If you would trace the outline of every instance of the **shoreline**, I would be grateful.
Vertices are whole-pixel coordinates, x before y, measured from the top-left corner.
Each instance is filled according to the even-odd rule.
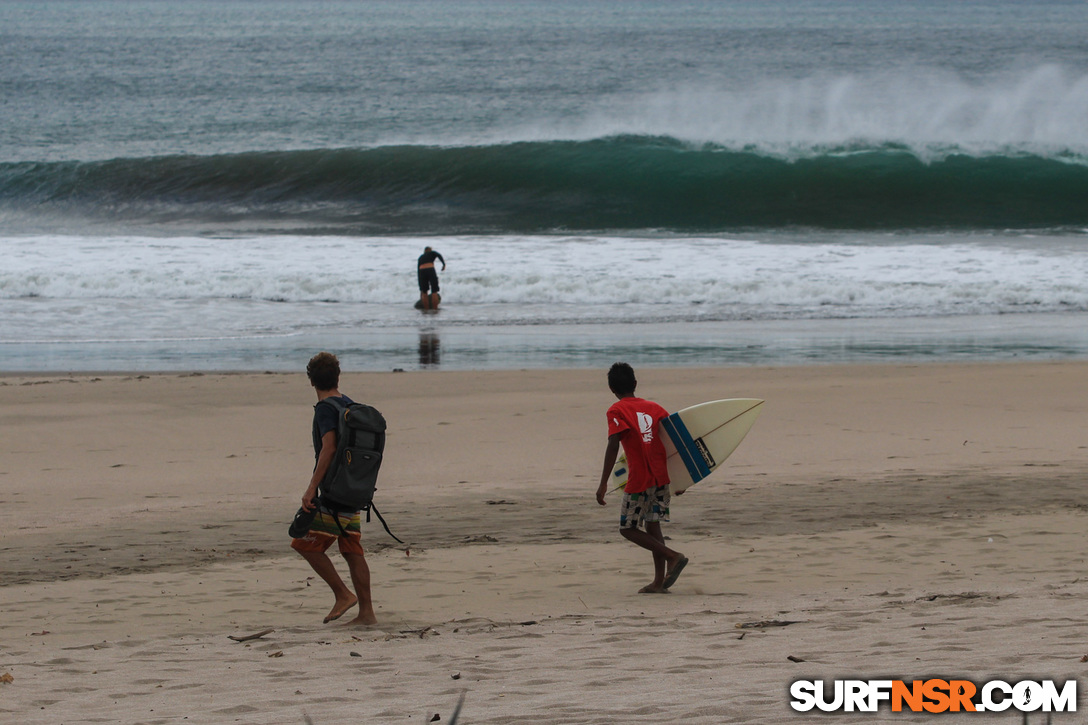
[[[598,507],[593,500],[605,440],[603,414],[609,403],[604,370],[444,371],[440,374],[344,373],[340,389],[383,410],[391,430],[376,501],[404,547],[389,539],[376,521],[363,525],[379,625],[365,630],[320,624],[329,603],[324,587],[288,545],[286,530],[313,461],[308,432],[313,395],[303,373],[92,375],[67,383],[55,376],[0,377],[0,413],[7,445],[0,453],[3,624],[0,674],[9,673],[0,712],[16,721],[47,716],[58,722],[330,722],[356,716],[371,722],[416,722],[438,711],[444,722],[464,691],[466,721],[500,723],[519,716],[546,723],[635,721],[645,723],[808,721],[788,708],[788,684],[797,678],[956,675],[975,680],[1083,676],[1084,523],[1088,504],[1088,446],[1081,436],[1088,404],[1080,393],[1088,362],[638,369],[640,393],[673,410],[712,397],[762,397],[768,404],[746,440],[716,474],[676,500],[665,534],[693,560],[669,596],[637,595],[650,560],[615,532],[616,506]],[[634,642],[643,642],[663,683],[619,665]],[[654,705],[625,696],[630,686],[662,692]],[[927,717],[884,711],[871,721],[925,722]],[[227,639],[272,628],[275,632],[245,644]],[[1008,722],[1006,714],[970,716],[971,722]],[[791,621],[787,627],[746,627],[762,621]]]
[[[1017,366],[1081,364],[1088,365],[1088,358],[1070,357],[1037,359],[1017,358],[991,359],[905,359],[887,358],[865,361],[820,361],[774,364],[725,363],[716,365],[647,364],[639,366],[637,370],[651,370],[658,374],[674,373],[685,376],[703,371],[797,371],[829,369],[907,368],[944,367],[960,368],[965,367]],[[275,376],[286,377],[301,376],[305,383],[305,373],[295,369],[231,369],[197,368],[173,369],[132,368],[128,369],[16,370],[0,370],[0,383],[20,378],[21,384],[36,385],[57,382],[93,382],[97,379],[132,379],[226,377],[230,378]],[[500,374],[532,374],[549,373],[594,374],[607,369],[610,362],[602,365],[592,364],[557,367],[510,367],[469,369],[434,367],[411,369],[378,370],[359,368],[343,370],[342,376],[377,377],[389,375],[430,374],[469,376]],[[323,348],[339,356],[334,348]],[[306,360],[301,360],[301,367],[305,367]]]
[[[491,323],[457,318],[465,309],[453,308],[411,323],[360,328],[357,322],[335,321],[324,327],[286,334],[130,340],[8,340],[0,343],[7,372],[62,374],[70,372],[140,373],[296,372],[316,350],[336,350],[344,369],[371,372],[434,370],[472,371],[593,369],[621,358],[638,367],[669,368],[796,366],[1074,360],[1088,360],[1088,312],[955,315],[945,317],[831,318],[753,320],[662,320],[631,323],[570,321],[565,324],[526,324],[513,321]]]

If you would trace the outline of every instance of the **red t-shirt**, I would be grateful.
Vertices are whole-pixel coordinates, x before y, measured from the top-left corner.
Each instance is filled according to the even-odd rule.
[[[620,441],[627,459],[628,481],[624,490],[628,493],[640,493],[650,488],[669,484],[665,449],[660,438],[659,421],[669,415],[658,403],[638,398],[622,398],[608,409],[608,432],[610,437],[615,434],[621,434]]]

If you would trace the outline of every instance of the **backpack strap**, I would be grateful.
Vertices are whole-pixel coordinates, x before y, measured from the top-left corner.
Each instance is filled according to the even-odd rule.
[[[366,520],[368,524],[371,521],[370,514],[372,510],[380,522],[387,533],[395,540],[402,544],[406,543],[392,533],[387,523],[373,502],[366,509]],[[346,531],[340,522],[339,517],[340,512],[335,507],[325,503],[326,507],[332,514],[335,522],[342,536],[346,536]]]
[[[344,404],[342,397],[330,396],[319,401],[315,407],[325,404],[334,410],[336,414],[337,424],[336,430],[337,436],[335,456],[323,479],[319,484],[319,496],[323,491],[327,483],[331,480],[340,464],[341,457],[347,443],[343,434],[343,418],[348,406]]]
[[[404,542],[391,532],[386,522],[376,507],[372,503],[368,512],[368,523],[369,521],[369,510],[372,509],[388,534],[399,543],[404,544]]]
[[[342,402],[342,396],[329,396],[319,401],[316,405],[327,404],[337,411],[338,415],[339,414],[348,407]]]

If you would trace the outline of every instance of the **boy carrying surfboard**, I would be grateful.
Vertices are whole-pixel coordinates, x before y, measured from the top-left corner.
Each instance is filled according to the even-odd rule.
[[[635,396],[637,382],[633,369],[626,363],[615,363],[608,372],[609,388],[618,400],[607,412],[609,434],[601,479],[596,497],[599,505],[606,505],[605,496],[621,444],[626,456],[629,471],[621,505],[620,530],[624,538],[652,552],[654,565],[654,580],[641,589],[639,593],[665,593],[673,585],[688,562],[688,558],[666,546],[660,523],[669,520],[669,507],[671,496],[666,452],[659,432],[660,421],[669,415],[659,404]]]

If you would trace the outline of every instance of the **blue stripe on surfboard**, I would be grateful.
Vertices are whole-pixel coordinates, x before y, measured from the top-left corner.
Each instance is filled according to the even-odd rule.
[[[662,421],[666,431],[673,440],[693,482],[697,482],[709,475],[710,470],[706,463],[698,452],[695,444],[685,424],[677,412]]]

